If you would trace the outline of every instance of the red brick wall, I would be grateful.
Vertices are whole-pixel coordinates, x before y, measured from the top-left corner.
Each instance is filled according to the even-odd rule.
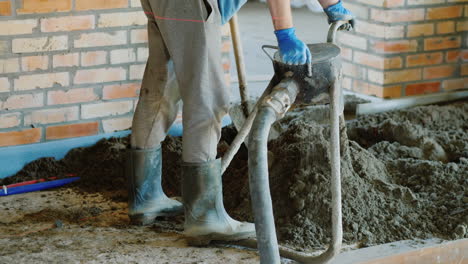
[[[142,12],[139,0],[0,0],[0,147],[106,133],[129,128],[139,92],[140,84],[148,54],[146,28],[146,18]],[[224,69],[229,73],[229,34],[228,27],[224,27]]]
[[[358,16],[357,31],[348,33],[339,33],[339,43],[343,48],[344,66],[344,87],[362,93],[389,98],[418,95],[428,93],[445,92],[459,89],[468,88],[468,9],[467,0],[346,0],[344,4]]]

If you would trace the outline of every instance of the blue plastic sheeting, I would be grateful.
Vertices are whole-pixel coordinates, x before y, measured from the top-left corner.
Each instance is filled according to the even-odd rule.
[[[8,189],[4,187],[3,189],[0,189],[0,196],[4,196],[24,193],[37,191],[42,190],[59,187],[75,181],[80,179],[80,177],[71,177],[73,178],[68,178],[50,181],[33,184],[28,185],[9,188]]]
[[[74,148],[92,146],[98,141],[104,138],[117,137],[124,137],[130,134],[130,130],[111,133],[92,136],[75,138],[27,145],[15,146],[0,148],[0,179],[14,175],[30,162],[43,157],[53,157],[56,159],[62,159],[68,151]],[[183,128],[181,123],[175,123],[169,130],[168,134],[172,136],[182,136],[182,132]],[[222,125],[225,126],[231,124],[231,120],[229,116],[225,116],[222,121]]]

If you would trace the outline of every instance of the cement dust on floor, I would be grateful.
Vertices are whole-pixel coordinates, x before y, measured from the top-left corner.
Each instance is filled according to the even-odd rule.
[[[175,232],[181,231],[182,219],[164,219],[157,225],[146,227],[140,227],[130,226],[126,213],[126,203],[111,201],[99,194],[84,194],[72,188],[61,188],[56,190],[1,197],[0,210],[2,216],[0,222],[0,263],[182,263],[258,263],[258,257],[256,252],[232,248],[218,247],[197,248],[188,246],[182,235]],[[170,226],[171,232],[166,232],[166,225]]]

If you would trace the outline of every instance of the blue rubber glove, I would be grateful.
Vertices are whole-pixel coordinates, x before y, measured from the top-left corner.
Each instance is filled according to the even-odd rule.
[[[223,25],[229,21],[232,17],[247,1],[248,0],[218,0],[218,4],[221,16],[221,22]]]
[[[339,0],[339,2],[324,9],[324,10],[328,17],[328,23],[330,24],[337,21],[349,21],[349,23],[354,29],[355,21],[355,17],[350,11],[343,7],[342,2],[343,1]],[[349,29],[351,28],[347,28],[345,29]]]
[[[276,36],[278,41],[280,55],[283,62],[287,64],[297,65],[304,64],[311,64],[311,55],[310,51],[303,41],[298,39],[295,34],[295,28],[284,29],[275,31]]]

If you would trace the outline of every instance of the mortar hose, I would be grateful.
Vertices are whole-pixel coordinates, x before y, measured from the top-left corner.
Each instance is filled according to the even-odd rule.
[[[248,162],[249,170],[249,183],[256,230],[257,244],[260,254],[260,262],[263,264],[280,264],[280,257],[274,221],[273,211],[269,185],[267,152],[268,152],[267,146],[270,129],[272,125],[276,120],[276,113],[271,107],[263,106],[258,109],[257,115],[253,124],[249,138],[249,146],[248,150],[249,156]]]

